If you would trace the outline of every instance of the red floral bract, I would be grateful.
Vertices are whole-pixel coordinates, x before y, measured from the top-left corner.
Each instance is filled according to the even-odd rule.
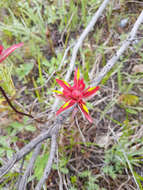
[[[55,90],[54,92],[56,92],[56,96],[63,99],[65,101],[65,105],[64,103],[57,112],[56,115],[60,114],[62,112],[67,109],[71,107],[75,104],[77,104],[80,109],[86,118],[91,122],[92,122],[92,119],[86,106],[85,99],[91,96],[96,93],[96,92],[99,88],[99,86],[95,87],[89,87],[85,89],[85,84],[82,77],[81,79],[80,76],[79,69],[76,69],[75,72],[74,79],[74,83],[72,87],[68,82],[62,80],[56,79],[57,83],[63,88],[63,92]]]
[[[3,46],[1,44],[0,47],[0,63],[4,60],[16,49],[22,46],[24,44],[22,43],[18,43],[20,44],[15,44],[8,48],[4,50]]]

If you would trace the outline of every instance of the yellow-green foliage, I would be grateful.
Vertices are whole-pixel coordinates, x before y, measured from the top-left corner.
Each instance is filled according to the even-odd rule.
[[[12,70],[12,66],[2,65],[0,65],[0,84],[9,96],[11,96],[15,95],[15,89],[12,79],[11,74]]]

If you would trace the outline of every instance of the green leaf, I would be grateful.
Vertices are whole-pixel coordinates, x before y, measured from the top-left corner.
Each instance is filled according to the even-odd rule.
[[[19,129],[23,127],[23,124],[18,122],[14,122],[10,124],[10,127],[13,127],[15,129]]]
[[[37,159],[35,164],[34,175],[37,179],[37,180],[41,180],[40,179],[43,174],[44,169],[46,165],[48,158],[49,155],[48,154],[44,154],[44,155],[38,157],[38,159]]]
[[[25,63],[21,65],[20,66],[20,67],[16,69],[16,72],[19,77],[20,81],[21,80],[27,75],[28,75],[33,68],[34,64],[32,63]]]
[[[136,179],[140,188],[140,190],[143,190],[142,183],[140,182],[143,182],[143,177],[139,175],[139,174],[134,171],[135,172],[133,172]]]
[[[52,165],[52,169],[57,170],[58,169],[57,164],[53,163]]]
[[[76,190],[78,189],[74,187],[70,187],[70,189],[68,190]]]
[[[8,159],[12,158],[14,151],[12,150],[7,150],[7,153],[6,151]]]
[[[124,104],[122,105],[132,106],[137,105],[139,101],[139,97],[135,95],[129,94],[123,94],[120,96],[119,97],[118,101],[119,99],[119,103]]]
[[[77,182],[77,176],[73,175],[75,176],[71,176],[71,183],[74,184]]]
[[[92,103],[88,102],[86,102],[87,107],[91,109],[93,109],[94,108]]]
[[[7,137],[5,136],[1,136],[0,139],[0,144],[3,146],[8,147],[9,145],[7,141]]]
[[[70,171],[66,168],[60,168],[60,171],[64,174],[68,174],[69,172]]]
[[[86,177],[90,176],[91,174],[91,172],[87,170],[86,170],[82,172],[78,175],[83,178]]]
[[[2,155],[4,153],[5,149],[1,148],[0,149],[0,155]]]
[[[25,130],[32,132],[33,132],[37,129],[32,125],[27,125],[25,128]]]
[[[126,112],[128,112],[128,113],[137,115],[138,113],[138,112],[132,109],[126,108]]]

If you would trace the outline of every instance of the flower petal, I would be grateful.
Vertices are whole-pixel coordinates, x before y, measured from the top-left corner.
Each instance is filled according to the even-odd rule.
[[[82,91],[84,90],[85,86],[85,84],[83,78],[79,80],[78,89]]]
[[[88,121],[92,123],[93,122],[91,116],[90,117],[88,109],[85,104],[81,103],[79,104],[78,104],[82,112]]]
[[[83,93],[83,98],[86,98],[94,94],[95,93],[97,93],[95,92],[99,90],[99,86],[98,86],[96,87],[87,88]]]
[[[55,96],[56,97],[65,101],[65,102],[71,99],[71,92],[68,90],[63,90],[62,92],[57,90],[54,90],[52,91],[56,93]]]
[[[0,54],[1,54],[3,50],[3,46],[1,44],[0,46]]]
[[[55,92],[60,95],[62,95],[64,93],[58,90],[53,90],[53,92]]]
[[[56,113],[56,115],[59,115],[60,113],[74,105],[76,102],[72,100],[70,100],[68,101],[60,107],[60,108]]]
[[[80,75],[79,68],[76,68],[74,76],[74,86],[77,87],[78,86],[79,78],[80,80]]]
[[[71,86],[65,81],[58,79],[56,79],[56,82],[62,87],[66,90],[70,90]]]
[[[84,105],[86,104],[82,104],[82,109],[87,113],[89,113],[88,108]]]
[[[1,49],[0,59],[0,63],[4,60],[16,49],[22,46],[23,44],[24,43],[20,43],[18,44],[12,45],[11,47],[6,49],[6,50]],[[1,46],[1,48],[2,48],[2,47]]]

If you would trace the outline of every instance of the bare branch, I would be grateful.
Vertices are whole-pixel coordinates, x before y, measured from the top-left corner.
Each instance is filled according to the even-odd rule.
[[[21,159],[26,155],[41,142],[48,138],[52,137],[51,136],[52,131],[53,131],[51,127],[48,131],[44,132],[31,141],[30,143],[26,145],[19,151],[13,156],[14,157],[10,159],[4,166],[0,168],[0,178],[6,174],[14,165],[15,163]]]
[[[41,147],[41,143],[39,143],[36,147],[31,158],[29,163],[24,173],[24,175],[23,175],[19,184],[18,190],[26,190],[26,188],[27,180],[33,168],[35,162],[37,158],[37,157],[39,154]]]
[[[82,44],[84,40],[92,29],[93,29],[93,27],[97,21],[98,19],[99,18],[106,7],[109,1],[110,0],[104,0],[104,1],[101,5],[98,10],[94,15],[89,23],[85,29],[82,33],[77,41],[77,42],[74,47],[73,50],[72,57],[70,63],[70,68],[69,68],[65,78],[66,81],[68,81],[73,70],[73,69],[77,55],[78,51]]]
[[[25,155],[22,160],[22,161],[19,172],[19,176],[17,182],[17,190],[18,188],[22,177],[22,173],[24,172],[22,172],[24,164],[25,159]]]
[[[66,120],[68,116],[74,108],[74,106],[64,112],[58,116],[57,117],[54,124],[51,126],[50,127],[47,131],[45,131],[38,136],[34,139],[28,144],[24,146],[21,150],[16,153],[15,154],[9,161],[0,168],[0,178],[6,174],[14,165],[15,163],[21,159],[26,155],[34,148],[40,143],[47,139],[47,138],[51,138],[53,134],[57,134],[57,133],[59,130],[62,123]]]
[[[133,41],[135,37],[137,32],[140,25],[143,21],[143,11],[142,11],[135,23],[129,35],[125,41],[124,40],[123,44],[113,57],[111,58],[103,68],[99,74],[100,75],[96,78],[94,79],[96,80],[92,81],[92,86],[97,86],[101,81],[104,77],[111,69],[116,63],[120,57],[125,51]]]
[[[52,165],[56,150],[57,144],[57,140],[56,142],[58,131],[56,133],[52,135],[51,140],[51,144],[50,153],[46,168],[45,168],[43,176],[38,183],[35,189],[36,190],[41,190],[42,187],[45,182],[45,181],[48,177],[51,170]]]

